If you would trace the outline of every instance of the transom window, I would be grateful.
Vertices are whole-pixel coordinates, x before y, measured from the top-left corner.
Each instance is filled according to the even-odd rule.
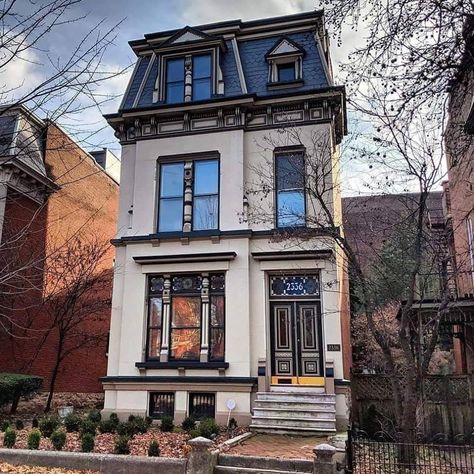
[[[225,323],[225,274],[196,275],[154,276],[149,279],[148,298],[148,323],[147,360],[159,359],[164,333],[169,330],[169,360],[199,361],[202,348],[202,337],[203,331],[207,331],[209,336],[208,361],[224,361]],[[170,304],[170,320],[169,329],[163,327],[162,317],[164,304]],[[164,293],[166,289],[165,280],[169,280],[170,296],[170,303],[164,303]]]
[[[184,196],[187,186],[192,194],[192,230],[210,230],[218,228],[219,206],[219,162],[217,158],[207,160],[197,160],[189,163],[187,171],[190,175],[185,177],[186,162],[166,163],[160,165],[160,184],[158,214],[158,232],[178,232],[183,231],[184,219]],[[191,222],[187,225],[191,226]]]
[[[304,155],[302,151],[277,153],[275,157],[276,187],[276,223],[277,227],[282,228],[304,226],[306,221],[305,214],[306,210],[305,201],[305,190]]]

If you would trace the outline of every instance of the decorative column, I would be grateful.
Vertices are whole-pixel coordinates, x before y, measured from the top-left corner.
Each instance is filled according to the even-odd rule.
[[[192,101],[192,57],[193,56],[189,55],[185,57],[185,99],[184,97],[185,102],[188,102]]]
[[[192,161],[185,162],[184,171],[185,188],[184,193],[184,215],[183,232],[190,232],[192,229],[192,184],[193,178],[192,165]]]
[[[169,354],[169,340],[170,318],[170,302],[171,300],[170,295],[171,281],[169,275],[164,275],[163,303],[162,326],[162,342],[160,354],[160,362],[168,362]]]
[[[209,352],[209,288],[209,278],[208,274],[203,274],[201,294],[202,313],[201,344],[200,362],[208,362]]]

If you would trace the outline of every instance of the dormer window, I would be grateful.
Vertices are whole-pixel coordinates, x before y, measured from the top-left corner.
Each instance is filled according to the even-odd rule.
[[[212,77],[211,68],[212,63],[210,54],[194,56],[193,59],[192,82],[192,94],[193,100],[205,100],[211,98],[212,82]]]
[[[167,60],[166,79],[166,103],[177,103],[184,102],[185,80],[185,62],[184,58],[177,58]]]
[[[268,86],[273,88],[281,86],[286,87],[290,86],[293,87],[303,85],[303,61],[304,51],[298,44],[285,37],[280,39],[270,51],[265,56],[268,63]]]

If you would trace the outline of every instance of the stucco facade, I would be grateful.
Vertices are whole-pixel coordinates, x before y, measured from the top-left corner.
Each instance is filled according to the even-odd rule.
[[[284,234],[289,230],[277,228],[274,220],[253,219],[249,216],[260,207],[273,216],[276,190],[260,194],[247,191],[261,178],[257,170],[274,161],[275,148],[264,144],[274,136],[276,141],[296,120],[301,140],[287,145],[307,150],[314,146],[310,139],[316,135],[325,137],[330,145],[323,151],[332,165],[327,177],[329,190],[325,203],[339,223],[340,198],[338,190],[338,144],[344,132],[345,119],[343,89],[331,86],[321,89],[319,82],[332,83],[326,61],[317,31],[322,25],[321,12],[252,23],[232,22],[157,34],[160,42],[148,45],[154,57],[148,64],[148,73],[136,72],[127,91],[120,112],[107,117],[122,142],[120,205],[116,246],[116,261],[107,377],[103,379],[105,394],[105,413],[153,415],[154,397],[162,394],[174,403],[171,413],[177,423],[193,412],[193,397],[198,395],[215,400],[213,413],[219,423],[227,423],[229,399],[236,402],[231,414],[241,423],[250,424],[256,393],[290,385],[292,389],[335,394],[338,421],[347,419],[346,391],[349,363],[347,298],[341,295],[346,282],[341,258],[333,240],[317,233],[305,240]],[[174,106],[160,102],[160,90],[155,95],[157,100],[146,108],[129,106],[142,103],[153,67],[163,48],[175,41],[182,48],[198,49],[201,43],[215,41],[232,45],[218,50],[225,56],[213,67],[224,74],[224,81],[208,101],[187,100]],[[266,30],[265,44],[273,45],[294,29],[313,40],[313,50],[322,53],[316,57],[307,50],[308,64],[303,62],[304,89],[294,92],[283,87],[278,96],[268,100],[268,93],[247,95],[246,81],[252,81],[252,62],[265,61],[263,57],[239,58],[239,48],[249,49],[245,30]],[[312,373],[306,377],[296,369],[302,356],[292,350],[277,363],[271,321],[273,311],[305,311],[312,331],[307,337],[315,349],[307,358],[305,367]],[[218,215],[210,228],[195,230],[192,215],[197,212],[198,181],[197,162],[212,159],[218,162]],[[184,163],[183,228],[173,232],[160,232],[160,215],[168,184],[162,180],[164,165]],[[197,331],[200,351],[192,356],[192,347],[183,359],[178,356],[179,330],[177,300],[183,301],[200,300],[200,321]],[[235,83],[227,88],[228,54],[236,63],[240,94],[235,93]],[[213,300],[225,299],[224,321],[215,329]],[[274,286],[286,278],[295,286],[297,294],[277,294]],[[304,205],[307,214],[317,218],[319,204],[305,194]],[[146,57],[146,42],[131,42],[140,58]],[[197,286],[183,297],[182,278]],[[214,348],[213,334],[223,334],[223,340]],[[288,336],[295,345],[300,343],[288,328]],[[152,323],[155,313],[156,303],[160,321]],[[291,52],[298,59],[299,50],[294,46]],[[141,84],[135,85],[137,74],[141,74]],[[275,364],[289,375],[279,374]],[[159,346],[153,355],[151,344]],[[157,342],[153,331],[160,331]],[[261,34],[252,34],[255,42]]]

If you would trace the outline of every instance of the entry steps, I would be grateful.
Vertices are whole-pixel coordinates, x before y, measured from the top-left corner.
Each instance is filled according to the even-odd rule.
[[[293,391],[286,392],[282,391],[258,392],[254,404],[251,425],[252,431],[265,433],[311,435],[326,435],[336,433],[336,399],[334,395],[309,391]]]
[[[214,469],[214,474],[302,474],[313,473],[313,461],[301,459],[283,459],[248,456],[226,455],[219,454],[218,462]]]

